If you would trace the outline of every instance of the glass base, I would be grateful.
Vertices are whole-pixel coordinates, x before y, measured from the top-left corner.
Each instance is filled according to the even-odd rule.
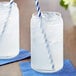
[[[19,53],[19,52],[14,55],[6,56],[0,56],[0,59],[10,59],[16,57]]]
[[[63,67],[63,66],[57,69],[51,70],[39,69],[32,66],[31,67],[32,69],[38,72],[45,73],[54,73],[60,71]]]

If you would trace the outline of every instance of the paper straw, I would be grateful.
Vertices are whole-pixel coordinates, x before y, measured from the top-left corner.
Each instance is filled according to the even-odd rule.
[[[8,21],[12,10],[12,6],[13,0],[10,0],[10,5],[8,6],[10,6],[7,17],[6,18],[6,22],[5,20],[4,25],[1,32],[0,39],[1,40],[4,33],[8,24]]]
[[[37,0],[35,0],[36,9],[38,13],[38,18],[39,16],[41,20],[40,24],[41,22],[40,27],[42,31],[43,36],[44,34],[44,38],[46,46],[46,47],[48,50],[48,52],[50,63],[52,66],[52,70],[54,70],[54,64],[53,60],[50,49],[49,43],[47,39],[46,34],[42,25],[42,17],[40,8],[39,1]]]
[[[49,43],[44,29],[42,25],[42,19],[41,22],[40,26],[41,25],[40,27],[42,31],[42,33],[44,36],[45,43],[46,45],[46,49],[47,47],[49,57],[50,65],[52,65],[52,70],[54,70],[55,65],[54,64],[52,54],[51,52]],[[49,65],[49,67],[50,67],[50,66]]]
[[[41,12],[39,2],[38,0],[35,0],[35,3],[38,14],[39,17],[41,17]]]
[[[10,4],[12,4],[14,1],[15,0],[10,0]]]

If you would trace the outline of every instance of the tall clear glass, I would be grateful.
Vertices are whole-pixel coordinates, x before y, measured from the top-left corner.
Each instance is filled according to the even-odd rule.
[[[40,18],[35,14],[32,15],[31,22],[31,27],[30,25],[31,33],[31,65],[32,69],[33,69],[39,72],[50,73],[56,72],[63,68],[63,21],[60,13],[56,12],[42,12],[42,18]]]
[[[0,59],[5,59],[12,58],[18,55],[19,53],[19,10],[17,4],[14,2],[13,1],[11,8],[9,2],[0,2]]]

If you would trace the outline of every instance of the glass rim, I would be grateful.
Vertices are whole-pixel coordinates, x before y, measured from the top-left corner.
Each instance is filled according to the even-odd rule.
[[[40,12],[43,14],[46,13],[53,13],[61,17],[61,13],[59,12],[57,12],[45,11]],[[37,14],[37,12],[36,12],[32,14],[32,18],[33,17],[39,18]]]

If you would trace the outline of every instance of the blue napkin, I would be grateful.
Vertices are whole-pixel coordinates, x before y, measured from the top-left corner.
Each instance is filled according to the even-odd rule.
[[[14,62],[27,58],[31,56],[29,51],[28,51],[21,49],[19,55],[18,55],[15,57],[11,59],[0,59],[0,66],[3,65]]]
[[[64,65],[63,69],[55,73],[40,73],[33,70],[30,65],[32,63],[28,62],[20,62],[20,68],[22,72],[22,76],[76,76],[76,70],[71,63],[70,60],[65,60],[64,63]]]

